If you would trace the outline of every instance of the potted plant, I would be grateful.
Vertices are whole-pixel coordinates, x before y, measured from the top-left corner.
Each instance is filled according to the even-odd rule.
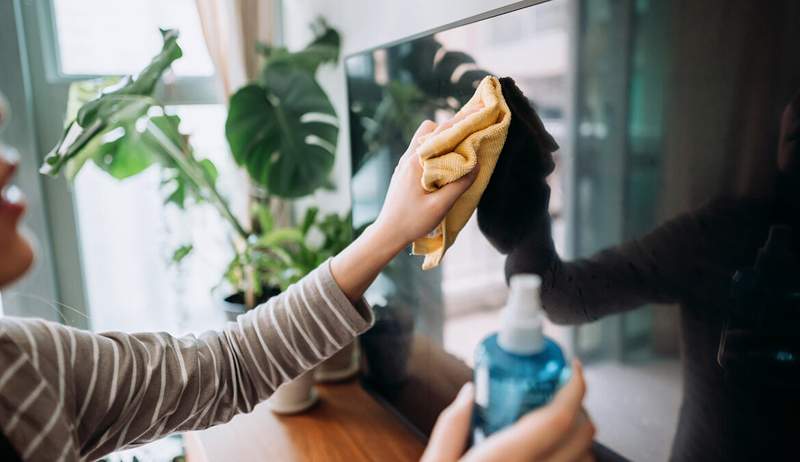
[[[166,110],[165,106],[155,95],[156,86],[173,61],[181,57],[177,30],[162,30],[163,48],[136,77],[77,83],[71,87],[66,127],[63,136],[44,161],[40,171],[53,176],[61,173],[72,180],[87,162],[92,162],[113,177],[122,180],[152,167],[160,168],[163,178],[161,185],[167,203],[182,209],[198,204],[211,204],[230,228],[233,257],[221,278],[230,291],[225,298],[229,306],[238,304],[241,311],[252,308],[301,278],[325,259],[349,243],[349,218],[335,215],[320,216],[317,209],[310,209],[298,226],[278,225],[269,208],[274,198],[289,200],[306,196],[329,184],[329,175],[333,166],[338,134],[337,117],[329,98],[316,81],[315,74],[321,64],[338,60],[340,35],[321,21],[314,24],[316,38],[303,50],[291,52],[284,48],[258,47],[265,63],[258,79],[238,90],[231,98],[225,132],[235,162],[247,171],[253,193],[247,217],[240,217],[233,213],[230,203],[217,184],[217,169],[211,161],[197,156],[188,137],[179,130],[180,118]],[[178,263],[195,250],[187,243],[174,251],[173,260]]]

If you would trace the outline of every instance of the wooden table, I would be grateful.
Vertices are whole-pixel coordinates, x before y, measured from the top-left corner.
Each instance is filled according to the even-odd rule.
[[[364,390],[358,380],[337,384],[317,385],[321,400],[310,411],[292,416],[276,416],[263,403],[255,408],[253,412],[235,417],[231,422],[204,431],[185,434],[188,462],[203,462],[232,461],[337,461],[353,462],[366,461],[418,461],[424,449],[424,441],[399,418]]]

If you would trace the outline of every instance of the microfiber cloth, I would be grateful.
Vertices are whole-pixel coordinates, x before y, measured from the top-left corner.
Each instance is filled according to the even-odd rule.
[[[451,127],[422,139],[417,151],[423,170],[421,182],[425,191],[432,192],[466,175],[479,165],[478,174],[473,184],[455,203],[444,219],[432,233],[413,242],[412,254],[426,256],[421,269],[426,270],[438,266],[445,252],[455,241],[458,234],[474,212],[491,177],[498,159],[505,143],[511,118],[511,113],[505,101],[499,80],[492,76],[487,76],[480,82],[473,97],[458,112],[469,112],[478,107],[477,111],[468,115]]]

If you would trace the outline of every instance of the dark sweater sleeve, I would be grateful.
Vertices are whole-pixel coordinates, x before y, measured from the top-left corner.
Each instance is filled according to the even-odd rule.
[[[764,213],[754,204],[744,200],[721,199],[708,204],[692,212],[681,214],[642,237],[599,252],[591,257],[568,262],[561,261],[554,248],[548,220],[532,232],[510,253],[506,263],[506,276],[521,273],[537,273],[543,277],[542,301],[550,319],[557,323],[571,324],[592,321],[606,315],[637,308],[646,303],[671,303],[682,302],[690,298],[697,301],[717,301],[727,296],[731,276],[737,267],[750,262],[754,256],[752,252],[766,227],[762,226]]]

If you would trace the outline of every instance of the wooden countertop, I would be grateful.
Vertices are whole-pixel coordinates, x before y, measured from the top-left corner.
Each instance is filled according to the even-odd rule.
[[[348,462],[371,461],[418,461],[424,449],[424,441],[399,418],[363,389],[357,379],[346,383],[317,385],[321,400],[310,410],[294,416],[276,416],[263,403],[255,408],[253,412],[235,417],[231,422],[204,431],[185,434],[188,462],[211,462],[237,460],[248,461],[344,461]]]

